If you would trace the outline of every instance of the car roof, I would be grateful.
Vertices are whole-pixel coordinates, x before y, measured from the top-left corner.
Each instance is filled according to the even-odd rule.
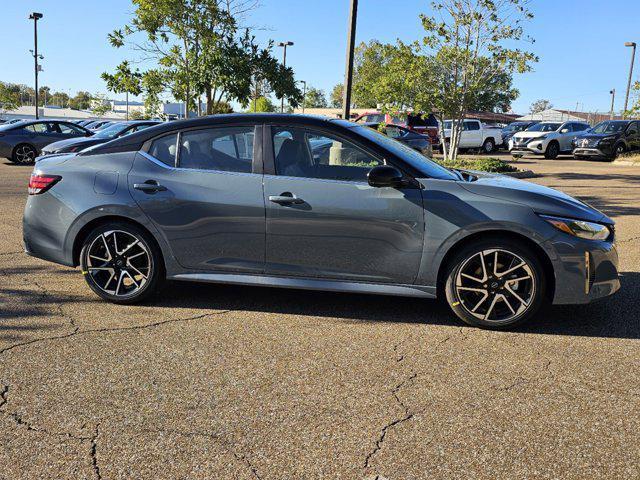
[[[180,120],[169,122],[162,122],[154,126],[108,142],[89,152],[93,154],[126,151],[139,150],[145,142],[155,137],[187,129],[212,127],[228,124],[251,124],[264,123],[276,125],[280,124],[293,127],[300,126],[308,126],[323,127],[337,130],[341,128],[352,128],[361,127],[362,125],[340,119],[336,119],[314,115],[287,114],[275,113],[235,113],[233,114],[220,114],[189,119]]]

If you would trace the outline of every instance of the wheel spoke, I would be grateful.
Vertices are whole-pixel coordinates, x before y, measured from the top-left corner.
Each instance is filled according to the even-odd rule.
[[[120,275],[119,276],[118,281],[116,286],[115,295],[119,295],[119,293],[122,283],[125,272],[126,271],[121,271]]]
[[[490,305],[484,317],[484,320],[488,320],[494,308],[498,298],[498,295],[495,295],[492,300]]]
[[[499,274],[496,274],[500,277],[507,275],[512,272],[526,265],[527,264],[523,261],[517,265],[508,269],[508,270]]]
[[[139,269],[134,266],[128,261],[126,266],[134,270],[135,272],[136,273],[141,276],[146,280],[147,279],[147,275],[143,274]]]
[[[478,288],[466,287],[460,286],[459,285],[458,290],[475,292],[482,293],[487,293],[487,290]]]
[[[100,237],[101,237],[103,243],[105,248],[108,255],[108,260],[106,261],[111,261],[113,258],[113,256],[111,252],[105,237],[103,233]]]
[[[516,311],[515,311],[510,303],[504,295],[500,295],[500,296],[502,300],[507,306],[514,316],[516,313]]]
[[[507,278],[506,283],[511,283],[532,279],[532,277],[531,275],[527,275],[527,276],[510,279],[508,279]]]
[[[485,301],[489,296],[488,292],[484,292],[483,295],[483,297],[481,299],[470,312],[475,313],[477,310]]]
[[[528,302],[523,299],[507,284],[505,284],[505,289],[523,305],[525,306],[525,307],[529,305],[529,302]]]
[[[119,252],[120,255],[123,255],[134,246],[138,244],[140,242],[136,239],[135,241],[130,244],[126,247],[125,248],[122,252]]]

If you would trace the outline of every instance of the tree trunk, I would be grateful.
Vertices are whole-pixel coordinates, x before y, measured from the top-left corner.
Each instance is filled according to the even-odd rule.
[[[206,99],[206,114],[208,115],[212,115],[213,110],[212,91],[211,86],[207,85],[205,89]]]

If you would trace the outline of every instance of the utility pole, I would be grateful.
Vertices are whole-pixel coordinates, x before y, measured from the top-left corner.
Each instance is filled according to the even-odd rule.
[[[34,61],[35,88],[35,118],[39,120],[38,103],[38,75],[40,66],[38,62],[39,58],[38,51],[37,23],[39,19],[43,18],[43,14],[34,12],[29,16],[29,19],[34,21],[34,49],[33,53]],[[44,57],[40,56],[41,60]]]
[[[632,48],[632,54],[630,67],[626,94],[623,114],[623,118],[626,117],[626,113],[628,108],[628,103],[630,92],[631,87],[635,56],[636,48],[636,42],[626,42],[624,46]]]
[[[356,32],[358,0],[351,0],[349,15],[346,61],[343,97],[343,119],[349,120],[350,116],[350,110],[352,83],[354,56]]]
[[[302,112],[304,115],[305,111],[305,104],[306,94],[307,82],[303,80],[301,82],[303,85],[303,91],[302,108]]]
[[[129,94],[130,93],[126,92],[126,116],[125,120],[128,121],[129,119]]]
[[[611,97],[611,98],[610,119],[613,120],[614,116],[614,107],[616,91],[615,88],[610,91]]]
[[[283,47],[283,67],[287,68],[286,67],[286,61],[287,47],[292,45],[293,47],[294,43],[290,41],[285,41],[287,42],[281,42],[277,45],[280,47]],[[281,100],[281,113],[284,113],[284,95]]]

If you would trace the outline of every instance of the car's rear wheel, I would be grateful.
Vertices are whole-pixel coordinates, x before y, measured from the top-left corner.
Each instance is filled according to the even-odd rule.
[[[549,143],[545,152],[545,158],[548,159],[556,159],[560,152],[559,145],[557,142],[553,141]]]
[[[487,138],[489,139],[486,139],[483,145],[483,149],[484,153],[489,154],[494,152],[495,148],[495,141],[491,138]]]
[[[532,317],[544,303],[546,296],[546,281],[544,271],[540,262],[535,254],[523,245],[514,241],[496,239],[478,242],[463,248],[449,264],[445,287],[446,299],[454,313],[462,320],[470,325],[488,328],[506,328],[524,322]]]
[[[84,241],[80,256],[81,268],[86,281],[91,289],[102,298],[114,303],[125,304],[137,303],[148,298],[157,290],[164,279],[164,270],[160,249],[148,233],[133,225],[118,222],[101,225],[91,232]]]
[[[20,164],[30,164],[34,162],[37,155],[37,151],[32,145],[26,144],[18,144],[14,149],[12,153],[11,159],[13,163]]]

